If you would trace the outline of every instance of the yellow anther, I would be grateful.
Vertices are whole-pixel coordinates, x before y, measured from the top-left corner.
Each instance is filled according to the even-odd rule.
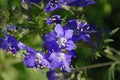
[[[55,21],[57,19],[53,17],[52,20],[53,21]]]
[[[16,55],[14,54],[12,55],[16,57]]]
[[[38,59],[35,59],[36,62],[38,62]]]

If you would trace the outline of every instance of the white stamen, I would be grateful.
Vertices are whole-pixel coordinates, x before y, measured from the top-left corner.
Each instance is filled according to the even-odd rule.
[[[58,58],[60,61],[65,61],[66,59],[66,55],[65,57],[64,53],[59,53]]]
[[[44,57],[39,53],[36,53],[36,58],[40,59]]]
[[[89,28],[91,27],[87,27],[87,30],[91,29]]]
[[[63,37],[59,37],[61,38],[58,38],[57,42],[60,48],[63,46],[65,47],[65,45],[67,41],[67,39]]]
[[[82,33],[83,29],[83,28],[81,28],[80,30]]]

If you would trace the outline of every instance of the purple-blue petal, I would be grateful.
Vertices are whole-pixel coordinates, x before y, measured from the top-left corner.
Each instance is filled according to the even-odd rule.
[[[42,0],[22,0],[23,3],[38,3]]]
[[[71,50],[70,53],[71,57],[76,57],[76,53],[75,50]]]
[[[66,46],[65,49],[70,51],[74,49],[75,49],[75,45],[73,41],[71,40],[70,40],[66,42]]]
[[[62,64],[62,67],[65,71],[70,72],[71,72],[71,70],[70,66],[67,61],[65,63],[65,60]]]
[[[61,25],[59,24],[57,24],[54,30],[57,34],[57,36],[63,36],[64,35],[64,31]]]
[[[29,68],[31,68],[35,67],[35,53],[30,53],[27,55],[26,56],[24,60],[24,65]]]
[[[68,1],[68,4],[66,5],[73,6],[79,6],[83,7],[93,4],[95,4],[95,1],[91,0],[72,0]]]
[[[78,21],[74,19],[72,19],[68,21],[67,25],[69,28],[70,29],[76,29],[78,25]]]
[[[90,35],[89,34],[85,34],[80,36],[79,35],[80,40],[82,40],[86,42],[89,42],[90,40]]]
[[[57,77],[57,72],[56,74],[54,70],[51,70],[46,73],[48,80],[58,80]]]
[[[45,35],[45,41],[49,42],[52,41],[56,40],[56,36],[54,32],[51,32]]]
[[[73,34],[73,30],[67,29],[69,30],[65,30],[65,38],[68,39],[72,38]]]
[[[56,15],[51,16],[53,17],[48,18],[46,22],[48,23],[46,24],[54,24],[52,23],[60,24],[61,22],[61,21],[60,17],[62,16]]]

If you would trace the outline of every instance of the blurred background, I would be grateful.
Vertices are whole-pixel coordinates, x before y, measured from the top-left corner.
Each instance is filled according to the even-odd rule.
[[[104,49],[109,51],[107,52],[112,56],[117,59],[118,58],[120,59],[120,57],[118,57],[116,58],[116,56],[120,56],[119,52],[120,50],[120,30],[118,30],[113,36],[109,35],[109,31],[110,32],[114,29],[120,28],[120,0],[95,0],[96,4],[95,5],[91,5],[87,7],[84,8],[82,13],[87,22],[95,25],[100,31],[103,36],[103,38],[108,40],[109,43],[104,44],[103,42],[102,44],[102,40],[103,39],[97,41],[99,42],[100,41],[102,48],[106,48]],[[20,59],[16,57],[6,53],[5,51],[1,50],[0,51],[0,80],[47,80],[46,75],[46,69],[42,71],[34,69],[29,69],[24,66]],[[21,0],[0,0],[0,27],[6,27],[7,24],[14,24],[18,26],[23,25],[24,25],[24,22],[20,15],[21,14],[25,11],[21,9]],[[111,66],[97,68],[83,71],[83,75],[81,72],[82,75],[79,76],[83,77],[79,80],[120,80],[120,65],[116,65],[112,64]],[[79,67],[98,63],[114,61],[110,59],[110,58],[100,54],[98,55],[96,60],[94,55],[95,52],[91,52],[90,48],[86,47],[85,45],[81,47],[80,46],[81,50],[77,49],[76,51],[82,54],[76,54],[78,55],[77,59],[73,59],[73,65]],[[35,48],[35,49],[39,50],[42,43],[37,32],[34,32],[29,35],[25,37],[22,39],[20,40],[31,47]],[[34,14],[41,12],[35,9],[33,10]],[[110,48],[113,49],[112,55],[111,55],[111,51],[108,50]],[[81,15],[81,13],[76,13],[76,15]],[[118,54],[114,53],[114,51],[118,51]],[[58,13],[56,12],[52,12],[51,15],[55,13]],[[2,36],[2,33],[0,33],[0,36]],[[15,12],[14,8],[17,9]],[[17,12],[20,10],[22,12]],[[63,14],[62,14],[63,16],[65,15]],[[42,23],[42,22],[43,21],[39,22]],[[25,24],[25,25],[29,25],[27,24]],[[78,59],[79,57],[79,61]]]

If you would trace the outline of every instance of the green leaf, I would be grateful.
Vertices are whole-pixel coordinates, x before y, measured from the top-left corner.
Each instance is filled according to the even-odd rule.
[[[102,57],[98,51],[96,52],[95,53],[95,59],[99,59],[97,58]]]
[[[110,35],[114,35],[117,31],[118,33],[118,31],[120,28],[120,27],[118,27],[114,29],[110,32]]]
[[[22,3],[22,7],[27,10],[28,8],[29,10],[29,8],[28,4],[24,3]]]
[[[104,42],[107,43],[115,41],[112,39],[105,39]]]
[[[103,51],[106,53],[110,55],[113,55],[113,52],[111,51],[109,46],[107,46],[107,48]]]

